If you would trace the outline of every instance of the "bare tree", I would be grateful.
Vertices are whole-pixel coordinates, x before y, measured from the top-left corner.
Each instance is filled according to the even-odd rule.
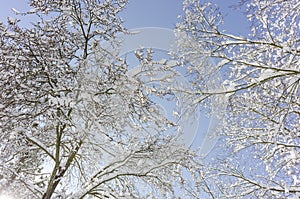
[[[165,117],[150,96],[150,91],[158,95],[165,95],[166,92],[155,90],[145,83],[141,75],[150,75],[156,71],[172,71],[168,65],[154,66],[150,51],[140,57],[143,70],[133,75],[128,72],[126,61],[114,53],[116,44],[115,33],[125,32],[118,14],[126,4],[126,0],[101,1],[97,0],[68,0],[48,1],[30,0],[30,4],[34,9],[20,15],[32,15],[38,18],[31,28],[21,28],[18,19],[8,18],[8,24],[0,24],[0,90],[0,130],[1,148],[0,159],[0,192],[7,192],[19,198],[144,198],[154,197],[174,198],[176,194],[175,188],[184,184],[183,168],[189,168],[192,163],[193,154],[177,142],[177,136],[169,129],[176,128],[176,124]],[[172,72],[156,81],[165,81],[172,76]],[[100,46],[105,42],[112,45],[106,48]]]
[[[300,194],[300,96],[300,70],[299,66],[300,60],[300,2],[296,0],[283,1],[254,0],[244,1],[240,3],[247,8],[247,17],[251,25],[251,34],[246,36],[238,36],[219,29],[223,21],[222,16],[217,7],[210,3],[204,3],[194,0],[186,0],[184,4],[185,14],[182,21],[177,27],[179,54],[195,78],[194,84],[197,91],[189,93],[198,95],[198,102],[204,105],[216,100],[228,104],[226,110],[222,128],[219,133],[227,148],[223,154],[222,159],[220,154],[198,173],[202,181],[199,186],[213,198],[298,198]],[[220,84],[214,81],[216,74],[222,75],[223,80]],[[209,64],[208,60],[214,60],[216,64]]]

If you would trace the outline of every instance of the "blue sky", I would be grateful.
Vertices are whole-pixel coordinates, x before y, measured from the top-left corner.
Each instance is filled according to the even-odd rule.
[[[182,2],[184,1],[178,0],[129,0],[129,4],[122,14],[123,19],[125,20],[125,24],[127,28],[153,27],[174,28],[178,21],[177,16],[183,13],[182,8]],[[229,7],[232,5],[236,5],[240,0],[212,0],[211,2],[218,5],[225,18],[224,28],[233,32],[239,34],[243,34],[247,33],[247,28],[248,23],[246,18],[241,12]]]

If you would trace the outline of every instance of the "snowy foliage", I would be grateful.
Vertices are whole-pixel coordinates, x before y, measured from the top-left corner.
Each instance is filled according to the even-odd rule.
[[[184,4],[185,15],[181,17],[182,21],[177,27],[179,56],[188,67],[191,74],[195,76],[194,84],[198,91],[194,93],[199,96],[198,103],[207,104],[211,99],[222,98],[227,100],[228,105],[222,129],[218,132],[226,142],[229,151],[224,153],[222,158],[218,157],[214,160],[208,161],[208,165],[199,175],[203,181],[198,185],[212,197],[221,198],[298,198],[300,194],[300,78],[300,2],[296,0],[285,1],[281,0],[276,1],[264,0],[244,0],[241,4],[247,8],[247,16],[250,22],[252,34],[247,36],[238,36],[219,29],[223,21],[222,16],[217,7],[210,3],[203,3],[197,0],[186,0]],[[216,73],[222,74],[223,79],[222,84],[212,89],[211,85]],[[206,63],[210,59],[216,62],[216,66],[211,66]]]
[[[192,163],[193,154],[181,145],[170,129],[176,128],[176,124],[166,118],[161,112],[159,107],[149,96],[152,92],[159,96],[167,95],[162,86],[160,91],[150,87],[139,74],[150,75],[158,70],[163,71],[171,70],[169,74],[156,81],[167,82],[173,77],[172,68],[175,64],[171,62],[154,67],[150,51],[144,54],[138,51],[143,70],[138,74],[133,75],[128,72],[126,61],[118,57],[115,47],[119,44],[114,37],[116,33],[126,32],[118,15],[126,4],[126,0],[70,0],[48,1],[31,0],[30,5],[34,8],[26,13],[15,12],[19,15],[34,15],[39,19],[29,28],[23,28],[18,25],[19,19],[9,18],[7,24],[0,24],[0,133],[0,192],[13,195],[17,198],[155,198],[174,198],[180,186],[184,185],[183,168],[189,168]],[[104,40],[107,47],[102,47]]]

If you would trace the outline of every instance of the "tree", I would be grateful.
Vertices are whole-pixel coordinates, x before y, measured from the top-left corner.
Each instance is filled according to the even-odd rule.
[[[165,82],[174,75],[171,67],[166,64],[155,63],[151,58],[151,51],[138,51],[143,70],[135,74],[129,74],[126,61],[114,53],[118,44],[115,35],[126,31],[118,14],[126,6],[127,0],[102,1],[98,0],[72,0],[46,1],[30,0],[30,4],[34,9],[18,15],[35,16],[38,20],[29,28],[23,28],[19,24],[19,19],[8,18],[8,24],[0,24],[1,33],[0,38],[1,51],[0,56],[0,127],[1,150],[0,157],[0,192],[6,192],[17,197],[34,198],[121,198],[175,197],[177,193],[174,188],[184,185],[183,170],[188,171],[194,156],[191,151],[180,145],[172,129],[176,129],[176,124],[165,117],[160,111],[159,107],[151,98],[151,92],[159,96],[167,95],[154,88],[142,78],[158,71],[171,71],[157,81]]]
[[[215,198],[298,198],[300,194],[300,111],[300,70],[299,66],[300,60],[300,3],[296,0],[283,1],[251,0],[243,0],[240,5],[246,7],[247,17],[251,24],[251,34],[244,36],[235,35],[220,29],[223,21],[222,16],[217,7],[210,3],[204,3],[194,0],[185,0],[184,5],[185,14],[177,27],[179,51],[178,55],[183,59],[183,63],[188,66],[194,78],[195,91],[189,93],[197,95],[199,104],[209,104],[213,101],[218,101],[222,104],[227,103],[227,107],[219,135],[224,142],[227,151],[213,160],[206,160],[207,165],[198,175],[202,180],[198,188],[203,190]],[[216,73],[223,77],[222,84],[214,81]],[[215,66],[208,64],[208,59],[216,62]]]

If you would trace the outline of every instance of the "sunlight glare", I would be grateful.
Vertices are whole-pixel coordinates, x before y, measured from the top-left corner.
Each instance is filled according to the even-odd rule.
[[[0,194],[0,199],[16,199],[14,197],[9,195],[10,194],[5,193],[1,193],[3,194]]]

